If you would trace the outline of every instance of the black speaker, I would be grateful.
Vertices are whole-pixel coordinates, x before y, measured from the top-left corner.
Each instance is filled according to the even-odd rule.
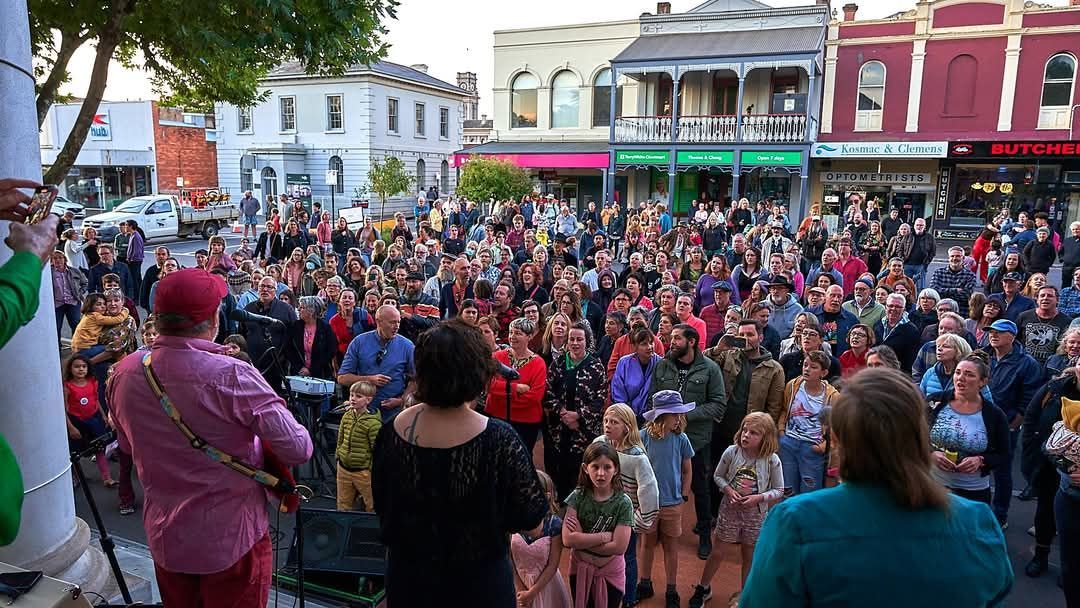
[[[379,526],[377,516],[373,513],[307,508],[301,508],[298,512],[297,527],[287,561],[286,568],[294,568],[300,565],[297,553],[297,534],[303,533],[303,549],[302,566],[306,572],[331,572],[355,574],[370,576],[384,576],[386,568],[386,550],[379,539]]]

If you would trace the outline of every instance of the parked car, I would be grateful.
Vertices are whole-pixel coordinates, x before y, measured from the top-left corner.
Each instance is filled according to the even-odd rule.
[[[85,218],[85,209],[83,205],[72,201],[61,195],[55,199],[51,212],[59,216],[63,216],[67,211],[71,211],[76,219],[81,219]]]
[[[111,239],[118,233],[118,223],[134,219],[146,234],[147,239],[171,237],[186,237],[192,234],[198,234],[207,239],[217,234],[222,227],[226,227],[239,218],[239,208],[234,204],[225,204],[198,209],[185,205],[180,205],[176,196],[168,195],[150,195],[131,198],[118,205],[113,211],[92,216],[83,222],[82,226],[95,228],[102,239]]]

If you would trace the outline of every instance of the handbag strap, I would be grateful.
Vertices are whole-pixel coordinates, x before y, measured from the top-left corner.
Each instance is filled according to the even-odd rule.
[[[165,413],[185,437],[193,448],[201,451],[211,459],[263,485],[285,494],[296,493],[296,487],[284,479],[271,474],[232,456],[220,450],[207,442],[190,428],[182,418],[179,412],[166,393],[162,384],[151,366],[151,354],[147,353],[142,358],[144,375],[152,391],[158,399]]]

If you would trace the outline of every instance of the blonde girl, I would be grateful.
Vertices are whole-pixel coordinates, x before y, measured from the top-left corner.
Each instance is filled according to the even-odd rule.
[[[606,443],[617,449],[623,488],[633,503],[634,519],[631,536],[625,553],[626,587],[623,599],[625,605],[633,605],[637,599],[637,537],[651,528],[659,510],[657,485],[653,470],[638,431],[636,416],[631,407],[624,403],[614,403],[605,411],[603,419],[604,434],[593,441]]]
[[[784,490],[783,469],[778,455],[779,445],[778,429],[771,416],[764,412],[753,412],[744,417],[732,445],[725,450],[714,473],[714,480],[723,494],[713,535],[719,547],[738,545],[741,556],[741,580],[744,585],[751,567],[754,550],[768,507],[782,498]],[[700,580],[689,602],[690,608],[699,608],[712,597],[711,581],[729,551],[714,551],[707,560]],[[735,591],[732,600],[741,592]]]
[[[536,471],[549,502],[549,511],[539,526],[534,530],[516,533],[511,537],[510,554],[513,569],[518,605],[536,608],[568,608],[572,605],[570,595],[559,568],[563,548],[562,537],[562,519],[557,515],[558,502],[553,481],[544,471]]]

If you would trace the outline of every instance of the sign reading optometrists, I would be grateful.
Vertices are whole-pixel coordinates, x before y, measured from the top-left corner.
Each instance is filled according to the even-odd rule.
[[[826,171],[819,173],[820,180],[824,183],[829,184],[887,185],[933,185],[930,173],[873,172],[855,171]]]
[[[943,140],[938,142],[830,142],[814,144],[811,154],[813,158],[944,158],[948,156],[949,144]]]

